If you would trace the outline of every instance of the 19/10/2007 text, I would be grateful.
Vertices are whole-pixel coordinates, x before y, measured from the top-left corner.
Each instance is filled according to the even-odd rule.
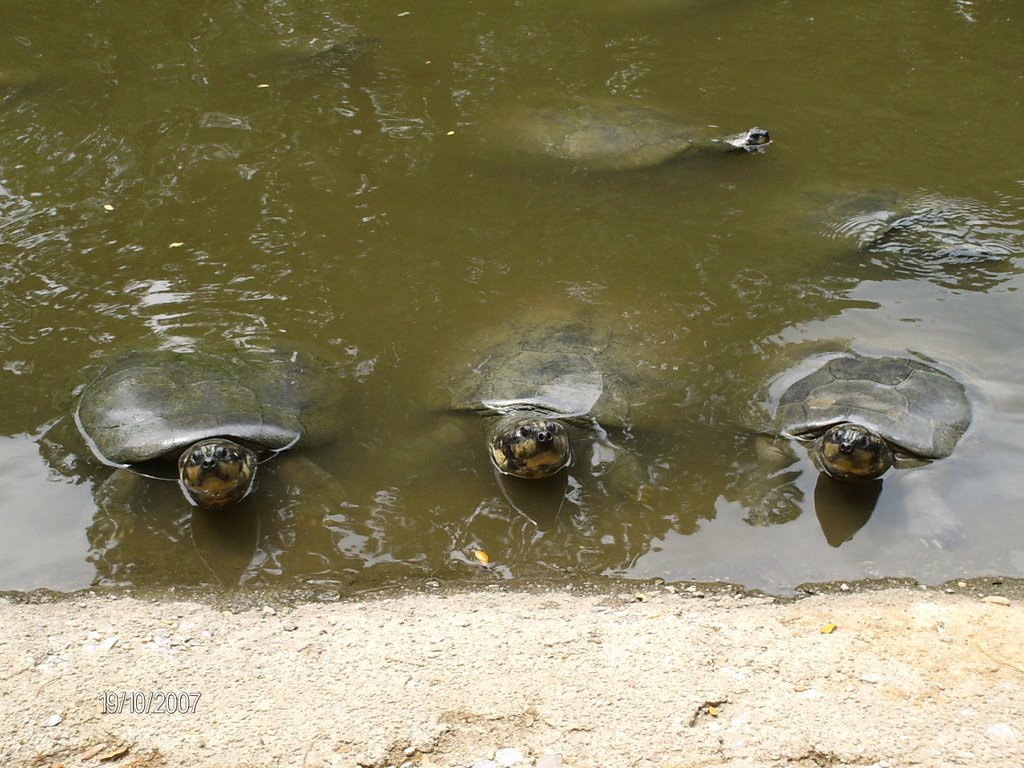
[[[126,712],[130,714],[191,714],[195,713],[201,694],[197,692],[138,691],[103,691],[101,698],[102,714],[120,714]]]

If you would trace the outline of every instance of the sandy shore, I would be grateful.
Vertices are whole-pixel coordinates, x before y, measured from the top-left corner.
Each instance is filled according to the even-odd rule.
[[[1024,766],[1024,611],[1020,598],[995,586],[987,590],[896,589],[810,597],[793,601],[666,586],[634,591],[480,591],[401,595],[326,604],[261,604],[229,611],[223,604],[79,595],[45,604],[0,600],[0,764],[8,766],[340,766],[495,766],[635,768],[715,766]]]

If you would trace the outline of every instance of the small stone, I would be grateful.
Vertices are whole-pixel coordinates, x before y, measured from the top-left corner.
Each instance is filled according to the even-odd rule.
[[[508,768],[522,761],[523,757],[522,753],[516,748],[503,748],[498,750],[495,755],[496,762],[501,766]]]
[[[98,645],[98,650],[105,653],[111,650],[118,642],[119,638],[115,637],[110,637],[105,640]]]
[[[276,611],[273,607],[264,605],[261,610],[262,615],[272,616],[276,615]]]
[[[494,760],[488,759],[483,759],[473,764],[472,768],[498,768],[498,764]]]
[[[63,722],[63,717],[58,714],[54,714],[44,720],[42,724],[45,727],[55,727]]]
[[[994,595],[983,597],[981,601],[985,603],[1007,606],[1011,605],[1011,601],[1006,597]]]
[[[535,763],[535,768],[563,768],[563,762],[561,757],[559,754],[547,753],[539,756]]]
[[[987,729],[987,735],[1006,740],[1015,740],[1017,737],[1015,730],[1007,724],[1003,723],[995,723]]]
[[[406,757],[409,757],[416,753],[416,748],[412,746],[404,748],[403,753]]]
[[[287,632],[293,631],[297,630],[298,626],[293,622],[286,622],[283,626],[283,630]]]
[[[859,679],[863,682],[875,684],[881,682],[882,676],[874,673],[869,673],[861,676]]]
[[[79,757],[80,761],[84,762],[94,757],[98,754],[105,748],[105,744],[97,744],[85,750]]]

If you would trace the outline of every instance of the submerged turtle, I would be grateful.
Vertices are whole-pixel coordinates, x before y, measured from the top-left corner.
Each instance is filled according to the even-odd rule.
[[[487,447],[493,467],[500,473],[523,478],[550,477],[573,461],[573,445],[567,428],[577,426],[596,432],[598,444],[614,455],[614,447],[607,439],[605,428],[629,426],[630,407],[641,403],[651,394],[650,368],[642,368],[635,349],[616,339],[611,332],[583,319],[565,323],[541,324],[527,328],[503,329],[503,338],[479,350],[464,370],[460,370],[450,384],[453,411],[480,414],[489,419]]]
[[[907,197],[891,192],[874,192],[846,197],[825,206],[827,212],[823,232],[829,238],[854,244],[865,258],[892,275],[929,279],[951,287],[970,287],[985,291],[1020,270],[1013,260],[1024,250],[1024,233],[1019,214],[1019,201],[1008,199],[994,206],[971,199],[927,193]]]
[[[910,359],[891,357],[866,357],[850,353],[828,360],[823,366],[791,385],[781,396],[776,416],[777,427],[783,435],[805,442],[816,466],[831,477],[842,480],[867,480],[877,478],[893,466],[910,466],[949,456],[971,421],[971,409],[963,385],[947,374],[931,366]]]
[[[245,497],[252,489],[259,461],[286,449],[325,440],[333,432],[340,388],[336,375],[322,361],[303,353],[238,350],[225,353],[152,351],[131,352],[114,360],[83,390],[75,415],[77,425],[97,458],[105,464],[141,470],[139,464],[168,458],[177,462],[179,484],[189,501],[208,510],[225,507]]]
[[[593,169],[606,170],[634,169],[655,166],[695,150],[763,152],[771,142],[768,131],[756,127],[732,136],[720,136],[710,129],[687,124],[676,117],[636,103],[625,102],[573,100],[553,107],[517,107],[497,116],[492,131],[500,140],[523,151],[568,160]]]

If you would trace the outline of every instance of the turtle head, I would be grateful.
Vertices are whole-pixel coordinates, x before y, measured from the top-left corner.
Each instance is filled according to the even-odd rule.
[[[891,450],[883,438],[867,428],[854,424],[841,424],[829,428],[820,438],[814,454],[822,470],[833,478],[844,480],[870,480],[880,476],[893,466],[894,458]]]
[[[252,488],[257,462],[255,453],[246,447],[227,439],[217,438],[199,441],[183,451],[179,459],[179,484],[191,503],[206,509],[219,509],[230,505],[244,498]]]
[[[763,153],[771,143],[771,138],[769,133],[766,129],[762,129],[758,127],[754,127],[737,135],[726,138],[725,143],[736,149],[740,149],[754,153]]]
[[[490,441],[489,448],[492,463],[499,472],[523,478],[541,478],[553,475],[569,463],[573,457],[567,433],[563,425],[556,421],[532,417],[512,417],[499,423]]]

